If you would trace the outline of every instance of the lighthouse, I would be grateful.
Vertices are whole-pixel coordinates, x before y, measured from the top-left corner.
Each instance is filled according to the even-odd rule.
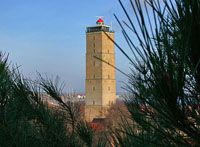
[[[106,25],[105,24],[101,17],[100,16],[96,22],[96,25],[92,26],[86,28],[86,75],[85,86],[86,96],[85,113],[85,117],[87,121],[91,121],[95,118],[104,118],[110,106],[116,102],[116,87],[115,72],[115,68],[112,67],[115,66],[115,56],[114,43],[110,39],[114,40],[114,31],[110,30],[110,26]]]

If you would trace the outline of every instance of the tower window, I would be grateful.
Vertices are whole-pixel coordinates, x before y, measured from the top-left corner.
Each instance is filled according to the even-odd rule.
[[[108,75],[108,79],[110,79],[110,75]]]
[[[94,80],[95,78],[95,73],[93,76]]]
[[[109,49],[108,52],[109,54]]]
[[[95,47],[95,42],[93,45],[94,49]]]
[[[110,87],[108,87],[108,91],[110,91]]]
[[[93,105],[95,105],[95,101],[93,101]]]
[[[95,91],[95,87],[93,87],[93,91]]]

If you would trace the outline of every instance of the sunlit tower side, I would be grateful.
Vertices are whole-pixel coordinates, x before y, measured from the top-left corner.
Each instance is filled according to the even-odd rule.
[[[95,26],[91,26],[86,28],[86,83],[85,81],[86,85],[85,84],[86,90],[86,97],[85,116],[86,120],[91,121],[95,118],[104,118],[107,110],[110,106],[116,102],[116,89],[115,70],[114,68],[107,64],[108,63],[114,66],[115,66],[115,58],[114,43],[105,35],[108,34],[114,41],[114,33],[111,29],[110,31],[110,26],[105,25],[103,19],[102,21],[101,16],[97,21]],[[101,61],[93,57],[95,56],[103,60],[107,62],[107,63]]]

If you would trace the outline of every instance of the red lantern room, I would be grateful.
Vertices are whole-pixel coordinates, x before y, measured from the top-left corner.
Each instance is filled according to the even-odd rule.
[[[104,22],[100,17],[96,23],[98,25],[104,25]]]

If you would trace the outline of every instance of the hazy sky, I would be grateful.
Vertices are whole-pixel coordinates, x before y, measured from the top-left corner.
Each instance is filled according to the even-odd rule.
[[[113,16],[115,12],[120,18],[124,17],[122,10],[117,0],[0,0],[0,50],[9,54],[9,61],[13,64],[20,65],[20,70],[25,76],[34,79],[36,78],[38,72],[44,75],[46,74],[50,77],[59,76],[65,83],[65,90],[73,88],[81,92],[85,92],[85,64],[86,42],[86,36],[85,31],[87,26],[95,25],[97,19],[96,16],[104,16],[104,20],[107,25],[112,24],[113,28],[115,31],[116,41],[123,46],[126,47],[125,42],[120,32],[119,26]],[[115,48],[116,54],[116,66],[128,73],[130,65],[127,59],[121,54],[117,48]],[[117,91],[122,92],[120,81],[126,81],[126,77],[116,71]],[[129,7],[127,1],[125,0],[125,7]]]

